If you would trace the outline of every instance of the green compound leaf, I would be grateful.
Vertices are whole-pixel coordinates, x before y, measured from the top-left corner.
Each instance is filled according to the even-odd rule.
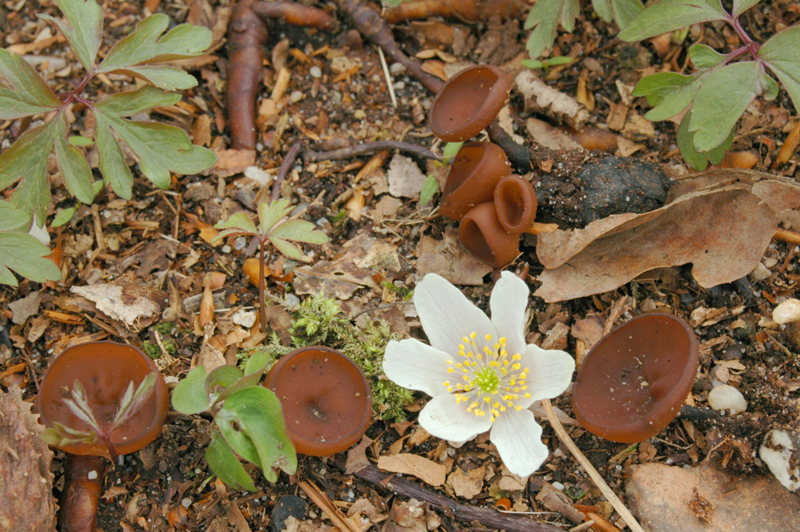
[[[299,247],[298,247],[286,240],[281,239],[270,236],[269,239],[272,244],[283,254],[292,259],[297,260],[302,259],[302,252]]]
[[[679,127],[677,135],[677,142],[682,155],[685,161],[698,171],[702,171],[706,169],[709,161],[713,165],[719,164],[722,160],[726,151],[731,148],[734,136],[733,128],[723,143],[719,146],[707,152],[698,152],[695,148],[694,142],[695,132],[689,131],[689,124],[691,117],[691,109],[684,116]]]
[[[22,231],[26,232],[30,226],[31,222],[31,214],[17,208],[12,204],[8,202],[0,200],[0,232],[17,231]]]
[[[643,11],[644,7],[640,0],[591,0],[595,10],[605,21],[610,22],[614,19],[621,30],[629,25],[631,21]]]
[[[182,98],[179,94],[167,91],[150,86],[146,86],[138,90],[114,95],[107,98],[97,103],[94,107],[102,109],[105,113],[123,117],[129,117],[143,112],[155,107],[168,107],[178,102]]]
[[[234,451],[245,459],[261,467],[267,481],[273,482],[277,480],[277,474],[274,468],[278,468],[289,474],[293,474],[297,467],[297,459],[292,442],[287,433],[280,402],[273,392],[261,386],[253,386],[239,390],[228,397],[216,417],[215,422],[226,441]]]
[[[0,48],[0,119],[6,120],[19,118],[55,110],[61,106],[61,102],[40,76],[36,72],[23,58]]]
[[[661,0],[644,9],[618,36],[623,41],[639,41],[698,23],[716,20],[726,20],[727,15],[722,6],[720,0]]]
[[[12,197],[12,201],[19,209],[36,215],[37,220],[44,220],[50,200],[49,184],[46,173],[48,160],[53,144],[55,132],[55,124],[51,122],[26,132],[7,150],[0,155],[0,190],[5,189],[15,182],[20,181]]]
[[[728,56],[720,53],[708,46],[703,44],[694,44],[689,49],[689,55],[692,62],[697,70],[703,70],[712,68],[717,66],[725,60]]]
[[[80,150],[69,143],[67,136],[68,125],[65,113],[60,113],[53,122],[55,126],[55,150],[57,162],[65,185],[70,192],[80,201],[86,204],[91,204],[93,200],[92,173],[84,154]]]
[[[71,208],[60,209],[54,218],[51,224],[51,227],[59,227],[65,224],[71,220],[77,208],[73,207],[69,207]]]
[[[737,18],[747,10],[756,4],[761,0],[734,0],[733,4],[734,6],[732,16]]]
[[[245,489],[255,492],[257,488],[237,457],[228,445],[220,436],[217,432],[212,432],[212,440],[206,452],[206,461],[213,472],[227,485],[235,489]]]
[[[14,287],[18,286],[17,280],[10,270],[14,271],[32,281],[42,283],[49,280],[61,281],[61,270],[49,259],[43,258],[52,253],[50,249],[35,238],[27,234],[12,232],[10,233],[0,233],[0,284],[6,284]]]
[[[216,160],[216,156],[209,150],[192,144],[187,134],[179,128],[158,123],[130,121],[124,119],[113,111],[105,102],[100,102],[94,107],[96,122],[101,123],[100,128],[109,128],[118,137],[128,145],[139,158],[141,170],[158,188],[167,189],[170,185],[170,171],[180,174],[191,174],[198,173],[212,166]],[[109,164],[119,168],[119,158],[115,164],[111,162],[115,157],[114,150],[109,148],[110,139],[107,133],[102,140],[98,139],[98,148],[102,141],[105,146],[104,152],[111,157]],[[114,184],[115,176],[108,176],[104,174],[104,178]],[[122,197],[129,190],[127,186],[123,190],[117,191]],[[126,180],[127,176],[117,176],[121,180]]]
[[[205,386],[206,374],[205,368],[201,365],[196,367],[189,372],[186,377],[177,384],[173,392],[172,399],[172,406],[178,411],[186,415],[191,415],[206,411],[208,407],[208,394]]]
[[[766,79],[762,66],[753,61],[747,61],[729,65],[717,70],[705,81],[695,97],[688,131],[696,132],[694,139],[695,148],[701,152],[707,152],[722,144],[746,108],[758,95],[771,90],[770,83]]]
[[[88,72],[92,71],[97,52],[101,43],[103,14],[102,10],[95,0],[57,0],[57,4],[66,17],[66,22],[47,15],[38,15],[41,19],[49,21],[55,24],[69,42],[78,60]]]
[[[211,45],[212,33],[208,28],[184,24],[176,27],[159,39],[168,26],[169,20],[166,15],[158,14],[149,17],[138,23],[134,32],[117,43],[112,47],[105,59],[98,68],[98,73],[121,71],[147,80],[160,88],[170,90],[182,90],[196,86],[197,79],[176,67],[152,64],[161,62],[192,57],[200,54]]]
[[[248,234],[249,235],[259,235],[257,228],[251,219],[243,212],[238,212],[231,215],[226,221],[221,221],[213,227],[222,231],[212,239],[212,243],[232,235]]]
[[[800,110],[800,52],[800,26],[793,26],[775,35],[763,44],[757,54],[777,76],[789,94],[796,110]]]
[[[537,0],[530,12],[525,24],[525,30],[534,28],[527,42],[527,49],[531,59],[537,59],[545,49],[552,48],[556,35],[559,21],[567,32],[571,32],[574,27],[574,22],[580,11],[578,0]]]

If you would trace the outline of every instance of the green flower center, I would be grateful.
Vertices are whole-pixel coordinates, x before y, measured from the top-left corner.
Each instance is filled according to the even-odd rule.
[[[519,411],[523,407],[515,402],[519,399],[532,397],[527,391],[526,379],[529,369],[521,367],[521,355],[517,353],[509,356],[505,348],[506,338],[502,337],[494,344],[491,335],[485,335],[486,345],[479,349],[475,341],[476,333],[472,332],[469,336],[463,338],[464,343],[459,345],[459,361],[447,360],[448,372],[461,375],[461,382],[444,381],[444,385],[450,393],[454,393],[457,404],[466,403],[467,411],[479,416],[485,416],[488,411],[491,415],[490,419],[493,423],[498,416],[509,408]]]

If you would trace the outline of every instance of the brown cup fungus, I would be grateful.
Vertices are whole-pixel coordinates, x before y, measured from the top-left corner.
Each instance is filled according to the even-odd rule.
[[[459,230],[459,235],[465,247],[483,262],[494,268],[499,268],[508,264],[514,260],[519,252],[519,234],[510,233],[501,225],[493,202],[487,202],[479,205],[469,211],[462,219]]]
[[[325,456],[344,451],[359,441],[370,424],[372,400],[369,384],[361,368],[345,355],[328,347],[311,346],[296,350],[280,359],[268,373],[264,385],[275,392],[281,403],[288,433],[292,440],[298,453],[316,456]]]
[[[441,214],[453,220],[458,221],[471,209],[481,203],[491,201],[497,184],[510,170],[509,161],[504,151],[497,145],[486,142],[468,142],[463,145],[455,158],[444,188],[440,209]]]
[[[494,191],[494,202],[499,222],[507,231],[518,234],[528,231],[534,222],[537,210],[537,198],[532,185],[518,175],[507,175],[499,181]]]
[[[625,443],[641,442],[657,434],[675,418],[694,382],[699,362],[697,339],[688,324],[674,315],[663,313],[648,313],[632,319],[605,336],[590,350],[579,370],[573,389],[573,405],[576,418],[589,431],[608,440]]]
[[[443,86],[434,99],[429,116],[429,124],[432,131],[436,136],[447,142],[459,142],[467,140],[477,134],[492,122],[504,105],[511,89],[511,79],[499,67],[488,65],[479,65],[464,69],[450,78]]]
[[[104,456],[114,457],[135,452],[145,447],[160,435],[169,407],[169,393],[163,378],[150,358],[142,351],[129,345],[112,342],[91,342],[68,348],[50,365],[42,381],[36,403],[42,422],[50,428],[59,423],[75,430],[85,431],[92,429],[63,403],[65,391],[74,389],[76,380],[80,382],[85,391],[87,403],[101,430],[110,428],[125,393],[132,382],[135,390],[150,373],[157,372],[155,386],[147,401],[123,426],[104,436],[95,444],[77,443],[58,445],[67,454],[65,466],[66,480],[60,503],[59,528],[62,532],[93,531],[106,463]]]

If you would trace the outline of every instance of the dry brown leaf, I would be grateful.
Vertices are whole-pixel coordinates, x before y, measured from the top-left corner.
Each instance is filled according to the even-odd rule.
[[[245,169],[255,164],[256,155],[255,150],[221,150],[214,152],[217,157],[217,161],[213,167],[205,173],[212,173],[219,177],[226,177],[244,172]]]
[[[534,118],[529,118],[526,122],[526,127],[530,135],[537,143],[546,148],[553,150],[567,149],[570,150],[580,149],[581,145],[570,137],[567,134],[545,122]]]
[[[456,495],[463,498],[470,499],[480,494],[483,488],[483,479],[486,467],[482,466],[465,473],[460,467],[457,467],[453,473],[448,477],[448,482],[453,488]]]
[[[417,262],[417,271],[420,278],[429,273],[437,273],[454,284],[467,285],[482,285],[484,276],[493,269],[477,258],[464,247],[457,234],[457,229],[447,226],[442,240],[438,241],[431,237],[423,235],[418,245],[417,254],[419,258]]]
[[[360,233],[352,240],[346,243],[342,249],[344,253],[337,259],[333,261],[318,261],[312,266],[303,266],[294,270],[295,277],[293,284],[296,294],[319,294],[340,299],[349,299],[357,289],[363,286],[371,288],[377,288],[370,269],[356,267],[355,263],[365,256],[376,240]]]
[[[411,475],[420,479],[430,485],[436,487],[441,485],[445,482],[446,474],[446,469],[444,465],[430,460],[426,458],[408,453],[403,453],[392,456],[381,456],[378,461],[377,465],[379,469],[386,471]]]
[[[590,223],[585,229],[559,231],[539,235],[537,255],[546,269],[539,278],[543,285],[534,294],[549,302],[573,299],[616,289],[644,272],[655,268],[693,263],[693,276],[701,286],[708,287],[736,280],[748,274],[760,260],[775,231],[777,221],[772,210],[742,184],[734,184],[690,193],[659,209],[648,213],[616,215]]]
[[[126,286],[124,290],[122,286],[115,284],[98,284],[88,286],[73,286],[70,291],[86,298],[96,304],[98,310],[114,320],[120,321],[130,330],[135,332],[148,325],[160,314],[160,306],[152,300],[141,293],[137,293],[135,287]]]
[[[359,444],[348,450],[345,466],[345,474],[350,475],[359,471],[369,465],[369,461],[366,455],[366,450],[374,441],[366,436],[363,436]]]

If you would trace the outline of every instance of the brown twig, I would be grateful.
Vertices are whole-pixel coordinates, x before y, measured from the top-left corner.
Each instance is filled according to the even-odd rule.
[[[519,7],[514,0],[415,0],[404,2],[396,7],[386,10],[385,19],[391,24],[407,20],[423,19],[438,16],[453,18],[463,21],[475,22],[488,20],[492,15],[498,15],[504,18],[514,17],[519,11]]]
[[[281,184],[288,173],[303,145],[303,141],[297,141],[284,157],[280,167],[275,177],[271,194],[271,201],[273,202],[278,200],[280,196]]]
[[[772,164],[770,169],[774,171],[783,164],[787,163],[791,158],[800,143],[800,121],[798,121],[787,137],[781,149]]]
[[[399,495],[427,502],[433,507],[458,520],[464,522],[478,521],[484,526],[494,529],[503,529],[509,532],[562,532],[561,529],[540,522],[529,516],[509,514],[504,514],[490,508],[483,508],[462,504],[448,497],[421,487],[411,481],[396,476],[392,477],[382,472],[375,466],[371,464],[353,474],[357,477],[374,484],[377,489],[388,489]],[[334,462],[335,466],[340,470],[345,471],[344,463]]]
[[[389,140],[356,145],[350,147],[324,152],[317,152],[310,149],[304,150],[303,155],[304,162],[315,162],[333,160],[339,160],[372,153],[387,149],[394,149],[410,153],[422,158],[432,159],[438,161],[444,160],[441,156],[421,146],[414,144],[401,141]]]
[[[386,55],[394,61],[403,65],[412,76],[423,84],[430,92],[437,93],[445,82],[438,78],[423,71],[421,63],[414,58],[410,58],[401,51],[394,38],[388,26],[377,9],[371,5],[363,3],[359,0],[338,0],[339,8],[349,15],[358,31],[365,37],[381,47]]]

